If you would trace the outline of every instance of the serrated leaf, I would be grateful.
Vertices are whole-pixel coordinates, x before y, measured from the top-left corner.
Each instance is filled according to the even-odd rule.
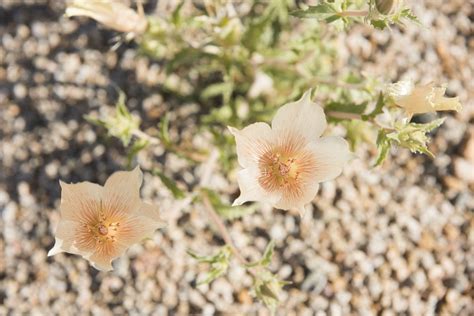
[[[221,276],[227,272],[231,257],[232,253],[231,248],[227,245],[219,249],[218,253],[212,256],[201,256],[190,250],[186,252],[200,263],[206,263],[210,264],[210,269],[203,280],[199,281],[197,285],[207,284],[211,282]]]
[[[267,270],[263,270],[258,274],[257,274],[254,280],[254,288],[253,286],[255,296],[261,301],[274,313],[276,308],[279,303],[279,294],[281,291],[283,286],[288,283],[279,280],[276,275]]]
[[[391,147],[391,141],[387,136],[387,131],[383,130],[380,130],[378,134],[376,143],[379,151],[378,156],[375,163],[375,167],[380,165],[384,162],[388,155],[389,151]]]
[[[418,123],[400,124],[396,124],[396,132],[393,132],[387,135],[387,137],[398,143],[401,146],[407,148],[411,151],[415,153],[423,153],[428,155],[434,158],[434,154],[427,148],[427,144],[430,142],[430,138],[426,134],[430,132],[441,125],[444,121],[444,118],[441,118],[428,123],[422,124]]]
[[[387,20],[383,19],[373,19],[375,20],[371,20],[370,23],[373,27],[380,30],[384,30],[385,28],[389,26],[389,22]]]
[[[186,196],[185,192],[180,189],[177,185],[175,181],[165,175],[160,171],[158,169],[154,169],[151,174],[158,176],[162,182],[171,192],[176,199],[182,199]]]
[[[400,17],[409,19],[410,20],[418,24],[421,24],[418,18],[411,10],[412,9],[407,8],[405,9],[403,9],[400,13]]]
[[[397,122],[394,130],[380,130],[377,139],[377,146],[379,149],[379,154],[375,165],[377,166],[381,164],[385,159],[392,144],[396,144],[409,150],[414,153],[422,153],[434,158],[434,154],[428,149],[427,144],[431,141],[427,134],[439,126],[444,122],[444,117],[425,124]]]
[[[245,267],[250,268],[252,268],[257,266],[266,267],[270,264],[273,256],[275,243],[273,239],[268,244],[264,251],[264,252],[260,260],[250,263],[246,264]]]
[[[383,93],[381,92],[380,91],[374,110],[370,113],[366,115],[364,115],[361,117],[365,120],[372,119],[379,114],[383,113],[383,108],[385,104],[386,101]]]
[[[267,246],[265,250],[261,260],[260,263],[263,266],[268,266],[271,262],[274,251],[275,244],[274,240],[271,240]]]

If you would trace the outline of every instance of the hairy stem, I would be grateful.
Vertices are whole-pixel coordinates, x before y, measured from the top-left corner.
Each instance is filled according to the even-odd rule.
[[[146,141],[150,144],[155,145],[162,145],[168,150],[182,156],[187,159],[196,162],[203,162],[207,160],[207,156],[200,153],[194,150],[187,150],[179,147],[172,144],[167,144],[161,141],[159,138],[151,136],[144,132],[138,129],[132,131],[132,135],[138,138]]]
[[[241,254],[233,242],[229,232],[221,219],[214,209],[210,201],[209,197],[207,193],[203,191],[202,194],[202,200],[206,211],[211,220],[214,222],[226,244],[229,246],[236,257],[242,264],[246,265],[249,263]]]
[[[138,129],[136,129],[132,131],[133,136],[134,136],[140,139],[146,140],[148,142],[153,145],[157,145],[161,143],[161,142],[158,138],[154,137],[153,137]]]
[[[200,190],[201,195],[203,204],[206,212],[208,216],[216,226],[225,242],[230,248],[232,252],[241,264],[245,266],[250,263],[243,257],[238,249],[233,242],[229,232],[224,223],[215,210],[210,200],[208,193],[204,190]],[[199,183],[199,187],[204,188],[208,185],[211,179],[211,176],[216,166],[219,155],[219,152],[216,150],[212,150],[210,154],[208,159],[203,165],[203,174]],[[256,275],[252,269],[247,269],[252,277],[255,278],[255,274]]]
[[[354,11],[349,10],[348,11],[344,11],[336,13],[340,16],[345,17],[363,17],[367,16],[369,12],[365,10],[359,10],[361,11],[353,10]]]

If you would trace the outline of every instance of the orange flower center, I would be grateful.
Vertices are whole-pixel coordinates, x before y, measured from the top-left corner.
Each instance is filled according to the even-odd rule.
[[[259,167],[261,172],[259,181],[262,187],[270,191],[276,189],[282,188],[296,184],[300,173],[298,164],[295,155],[290,153],[286,153],[281,150],[277,149],[275,150],[271,150],[262,155],[259,161]]]
[[[103,220],[100,221],[100,222],[95,225],[89,225],[89,231],[93,236],[94,239],[100,243],[108,241],[116,242],[116,237],[120,223],[116,222],[110,222]]]

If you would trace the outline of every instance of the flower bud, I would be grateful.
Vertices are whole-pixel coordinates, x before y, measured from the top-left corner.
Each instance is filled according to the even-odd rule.
[[[417,86],[411,81],[402,81],[388,85],[386,92],[393,100],[396,105],[404,109],[410,116],[414,114],[427,113],[439,111],[452,111],[450,110],[459,111],[463,109],[458,97],[449,98],[444,96],[446,90],[446,86],[437,87],[432,84]]]
[[[68,17],[77,16],[86,16],[95,20],[109,28],[113,29],[120,32],[138,34],[145,32],[148,23],[146,18],[142,12],[138,13],[117,0],[74,0],[66,7],[66,14]]]
[[[386,15],[392,13],[398,8],[400,0],[375,0],[375,3],[377,11],[382,14]]]

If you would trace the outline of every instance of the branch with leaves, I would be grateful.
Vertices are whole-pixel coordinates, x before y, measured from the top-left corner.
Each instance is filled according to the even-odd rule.
[[[248,1],[248,6],[238,7],[238,3],[227,1],[205,1],[203,6],[184,1],[177,4],[169,13],[158,16],[146,16],[140,4],[136,11],[113,0],[72,1],[67,10],[67,16],[87,16],[112,29],[124,34],[124,40],[134,40],[142,53],[164,65],[165,78],[172,76],[185,85],[174,85],[165,79],[160,84],[170,98],[192,100],[203,114],[198,118],[199,132],[211,133],[214,148],[203,150],[181,144],[170,136],[169,129],[174,122],[165,114],[156,129],[140,130],[142,119],[128,111],[125,93],[120,93],[114,111],[100,117],[90,115],[86,117],[88,121],[104,128],[109,136],[118,138],[129,150],[128,165],[132,165],[137,154],[143,150],[158,147],[185,159],[192,165],[208,164],[206,175],[189,193],[181,189],[165,170],[155,167],[148,171],[159,178],[177,200],[186,200],[185,205],[200,202],[225,243],[215,254],[206,256],[189,251],[189,255],[210,268],[198,285],[205,284],[225,275],[233,257],[252,276],[254,295],[274,312],[277,308],[282,287],[286,284],[269,270],[275,245],[271,240],[260,259],[249,263],[234,243],[224,221],[252,215],[258,208],[258,204],[242,205],[246,201],[264,202],[280,209],[300,212],[301,216],[316,194],[319,182],[335,179],[354,155],[348,150],[356,151],[361,142],[371,143],[379,149],[374,165],[382,165],[393,146],[435,157],[428,147],[430,133],[442,124],[445,119],[438,119],[422,124],[410,121],[414,115],[442,111],[460,111],[459,99],[444,97],[446,88],[433,85],[418,85],[409,81],[387,83],[377,78],[364,77],[355,71],[344,73],[335,69],[338,61],[336,39],[339,30],[345,30],[354,23],[366,23],[379,30],[392,26],[403,27],[404,21],[418,21],[403,1],[391,0],[351,1],[347,0],[327,1],[311,6],[284,0]],[[208,180],[218,160],[223,173],[229,175],[239,165],[237,176],[240,194],[232,206],[216,192],[209,188]],[[119,229],[103,222],[93,227],[95,240],[108,243]],[[346,132],[345,137],[322,135],[328,124],[343,126]],[[328,168],[322,172],[316,165],[316,160]]]

